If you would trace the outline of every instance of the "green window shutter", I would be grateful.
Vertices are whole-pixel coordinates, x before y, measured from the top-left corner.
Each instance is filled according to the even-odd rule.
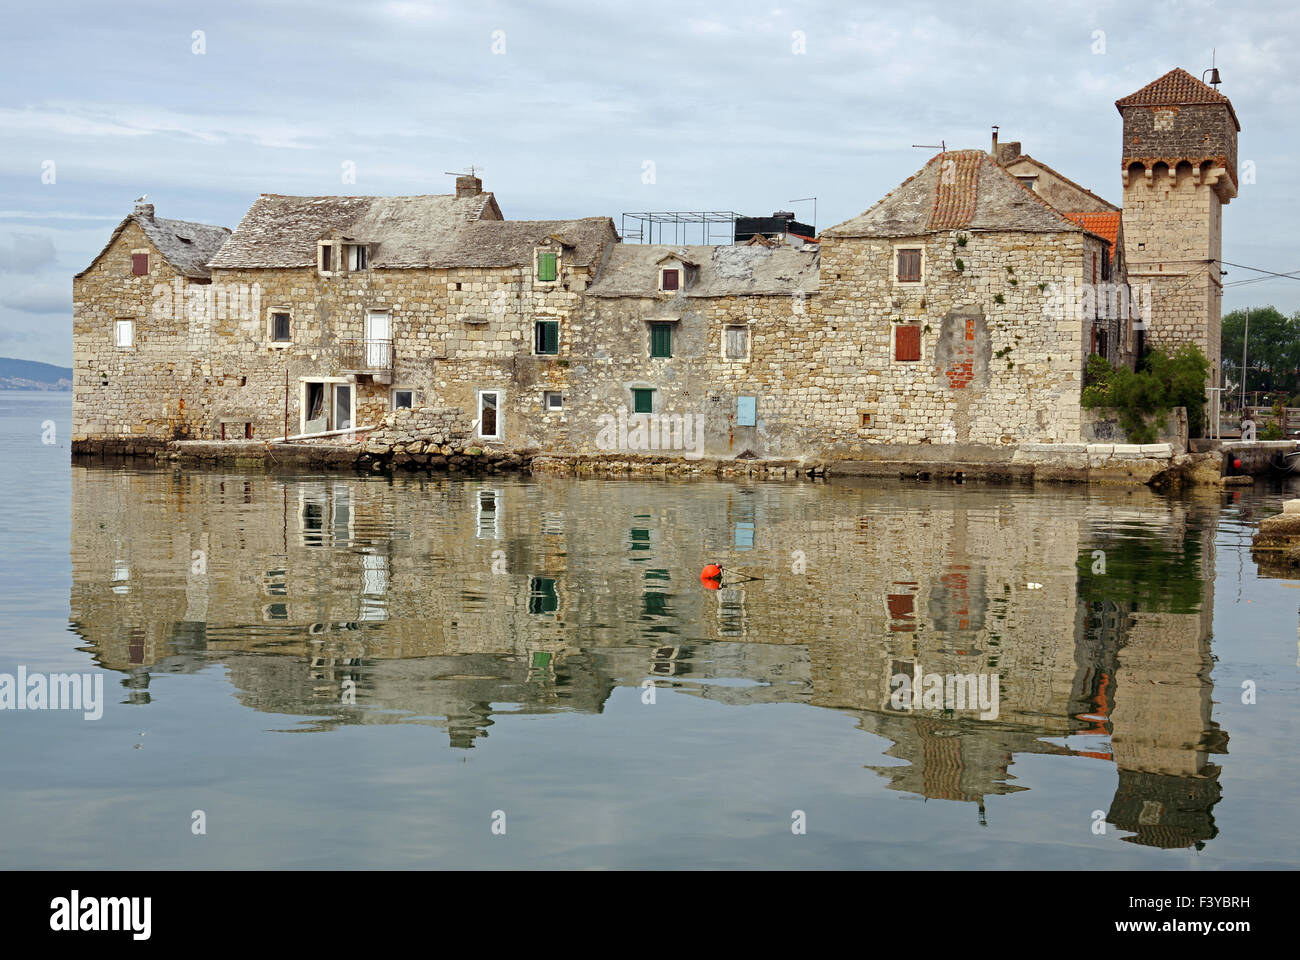
[[[653,394],[653,389],[633,389],[634,409],[633,413],[653,413],[653,404],[652,400]]]
[[[535,352],[540,355],[553,355],[558,354],[558,321],[536,321]]]
[[[538,256],[538,274],[537,279],[544,282],[555,281],[557,274],[557,254],[553,253],[540,253]]]
[[[651,328],[651,357],[660,358],[668,358],[672,357],[671,346],[672,324],[668,323],[652,323]]]

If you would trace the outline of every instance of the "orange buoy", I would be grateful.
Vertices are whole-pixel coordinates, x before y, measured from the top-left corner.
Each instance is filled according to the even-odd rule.
[[[716,579],[721,577],[722,573],[722,569],[718,564],[710,563],[705,566],[701,573],[701,579]]]

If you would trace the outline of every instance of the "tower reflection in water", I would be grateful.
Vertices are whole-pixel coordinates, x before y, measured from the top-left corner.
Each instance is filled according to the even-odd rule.
[[[601,713],[618,686],[703,697],[734,705],[793,701],[853,713],[863,729],[889,740],[892,763],[871,765],[893,790],[970,804],[982,820],[985,797],[1019,791],[1011,770],[1019,753],[1050,754],[1115,765],[1119,783],[1105,817],[1135,843],[1176,849],[1214,838],[1219,769],[1209,758],[1226,752],[1227,736],[1211,718],[1210,650],[1217,501],[1165,500],[1143,491],[1044,493],[965,487],[616,482],[567,480],[245,476],[77,466],[72,479],[72,626],[102,667],[121,672],[131,702],[148,704],[150,677],[220,664],[246,707],[303,718],[295,730],[325,730],[345,724],[424,723],[445,729],[453,748],[474,748],[503,714]],[[928,677],[996,678],[996,715],[920,696]],[[729,571],[722,590],[701,590],[695,574],[715,559]]]

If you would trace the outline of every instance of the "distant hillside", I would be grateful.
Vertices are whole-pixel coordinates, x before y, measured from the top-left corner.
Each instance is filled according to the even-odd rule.
[[[0,389],[45,390],[72,390],[72,369],[40,362],[0,357]]]

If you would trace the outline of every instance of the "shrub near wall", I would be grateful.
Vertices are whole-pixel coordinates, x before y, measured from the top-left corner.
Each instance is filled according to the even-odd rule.
[[[1109,408],[1114,410],[1131,443],[1155,443],[1158,435],[1158,425],[1163,423],[1173,409],[1180,406],[1186,408],[1189,436],[1201,436],[1204,431],[1205,384],[1209,371],[1209,361],[1197,346],[1188,344],[1179,347],[1171,354],[1159,349],[1153,350],[1142,359],[1136,372],[1125,367],[1114,368],[1103,358],[1095,355],[1089,358],[1081,403],[1084,408],[1094,410]]]

